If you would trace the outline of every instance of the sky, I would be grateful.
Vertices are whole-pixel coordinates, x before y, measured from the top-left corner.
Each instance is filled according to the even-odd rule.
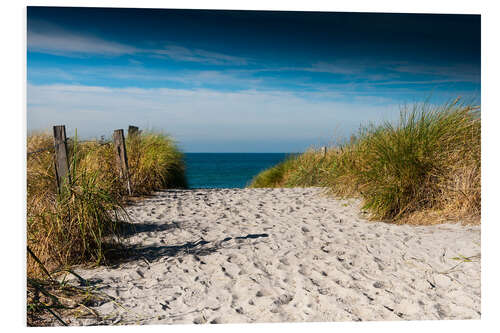
[[[146,130],[161,131],[172,135],[184,152],[301,152],[309,147],[336,143],[356,132],[363,125],[396,119],[402,106],[417,102],[442,103],[460,97],[480,103],[481,20],[479,15],[408,14],[263,11],[230,11],[101,8],[27,7],[27,131],[50,130],[52,125],[65,124],[70,137],[77,128],[79,138],[110,137],[113,130],[134,125]]]

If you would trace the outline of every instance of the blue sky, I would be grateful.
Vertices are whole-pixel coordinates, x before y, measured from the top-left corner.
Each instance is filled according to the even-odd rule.
[[[174,136],[185,152],[300,152],[310,146],[327,144],[348,136],[364,124],[396,118],[402,104],[429,99],[433,104],[451,100],[459,96],[480,100],[480,17],[476,15],[447,15],[224,11],[28,7],[27,108],[28,131],[49,129],[53,124],[66,124],[70,136],[77,127],[79,136],[88,137],[110,136],[112,130],[133,124],[145,129],[161,130]]]

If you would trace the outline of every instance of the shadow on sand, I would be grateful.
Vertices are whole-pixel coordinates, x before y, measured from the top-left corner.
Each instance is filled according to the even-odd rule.
[[[106,257],[106,265],[113,266],[138,260],[145,259],[150,262],[166,257],[178,257],[186,255],[205,256],[213,253],[222,248],[226,249],[252,245],[259,243],[259,241],[253,242],[246,242],[245,240],[264,238],[270,237],[265,233],[260,234],[248,234],[243,236],[233,237],[227,237],[221,240],[207,241],[202,238],[194,242],[187,242],[181,245],[163,246],[143,246],[137,245],[127,246],[123,245],[119,247],[114,246],[108,249]],[[159,224],[149,223],[133,224],[121,222],[122,233],[125,237],[142,232],[149,232],[162,231],[179,228],[179,224],[175,222],[170,224]]]
[[[147,223],[149,222],[143,223],[132,223],[121,221],[118,224],[118,229],[120,233],[123,237],[129,237],[139,233],[150,232],[157,232],[170,230],[180,228],[180,223],[176,222],[166,223],[153,223],[155,222]]]

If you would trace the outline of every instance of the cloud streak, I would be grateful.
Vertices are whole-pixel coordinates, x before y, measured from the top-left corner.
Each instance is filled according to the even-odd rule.
[[[480,82],[480,66],[476,66],[465,64],[436,65],[421,64],[402,63],[387,67],[394,72],[409,74],[417,74],[422,75],[435,76],[443,78],[447,78],[456,82]]]
[[[31,20],[28,25],[28,32],[27,36],[28,50],[31,51],[57,55],[78,56],[93,54],[98,54],[108,56],[116,56],[137,53],[139,50],[134,47],[116,42],[105,40],[97,37],[66,30],[56,25],[42,21]]]
[[[190,62],[194,62],[218,65],[234,65],[239,66],[248,64],[248,60],[242,57],[232,56],[220,53],[208,51],[200,49],[189,49],[185,47],[173,45],[168,45],[161,49],[150,50],[146,52],[153,54],[152,56],[160,58],[164,58],[166,57],[174,60]]]
[[[91,55],[114,56],[132,55],[137,54],[164,59],[171,59],[177,61],[202,63],[213,65],[228,65],[239,66],[246,65],[250,62],[246,58],[229,55],[197,48],[189,49],[185,47],[172,44],[166,45],[162,48],[141,48],[121,43],[108,40],[91,35],[67,30],[61,27],[47,22],[32,20],[28,26],[28,50],[30,51],[58,55],[63,55],[73,57],[78,57]]]
[[[339,59],[334,62],[315,62],[309,66],[295,67],[270,67],[254,70],[261,72],[301,72],[320,73],[340,75],[354,79],[368,81],[387,81],[378,84],[390,84],[397,83],[404,84],[408,82],[418,84],[452,82],[473,82],[475,83],[480,81],[480,67],[464,64],[440,65],[431,65],[416,63],[405,62],[396,60],[392,61],[377,62],[375,61],[370,64],[360,61],[347,61],[343,59]],[[403,74],[409,74],[428,78],[424,80],[397,80]],[[429,80],[428,77],[436,77],[440,79]]]

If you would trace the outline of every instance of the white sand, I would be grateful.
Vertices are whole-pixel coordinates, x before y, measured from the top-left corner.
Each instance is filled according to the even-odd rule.
[[[85,278],[95,282],[98,289],[116,298],[116,302],[97,303],[93,308],[103,316],[103,320],[87,319],[70,320],[72,325],[108,324],[224,323],[334,321],[387,320],[479,319],[481,314],[480,263],[480,228],[452,224],[420,227],[392,225],[380,222],[369,222],[359,216],[359,202],[337,200],[323,196],[319,188],[293,189],[242,189],[165,191],[128,208],[132,221],[137,224],[137,231],[126,239],[136,247],[137,256],[114,267],[102,267],[91,270],[76,270]],[[458,256],[472,257],[470,263],[453,259]]]

